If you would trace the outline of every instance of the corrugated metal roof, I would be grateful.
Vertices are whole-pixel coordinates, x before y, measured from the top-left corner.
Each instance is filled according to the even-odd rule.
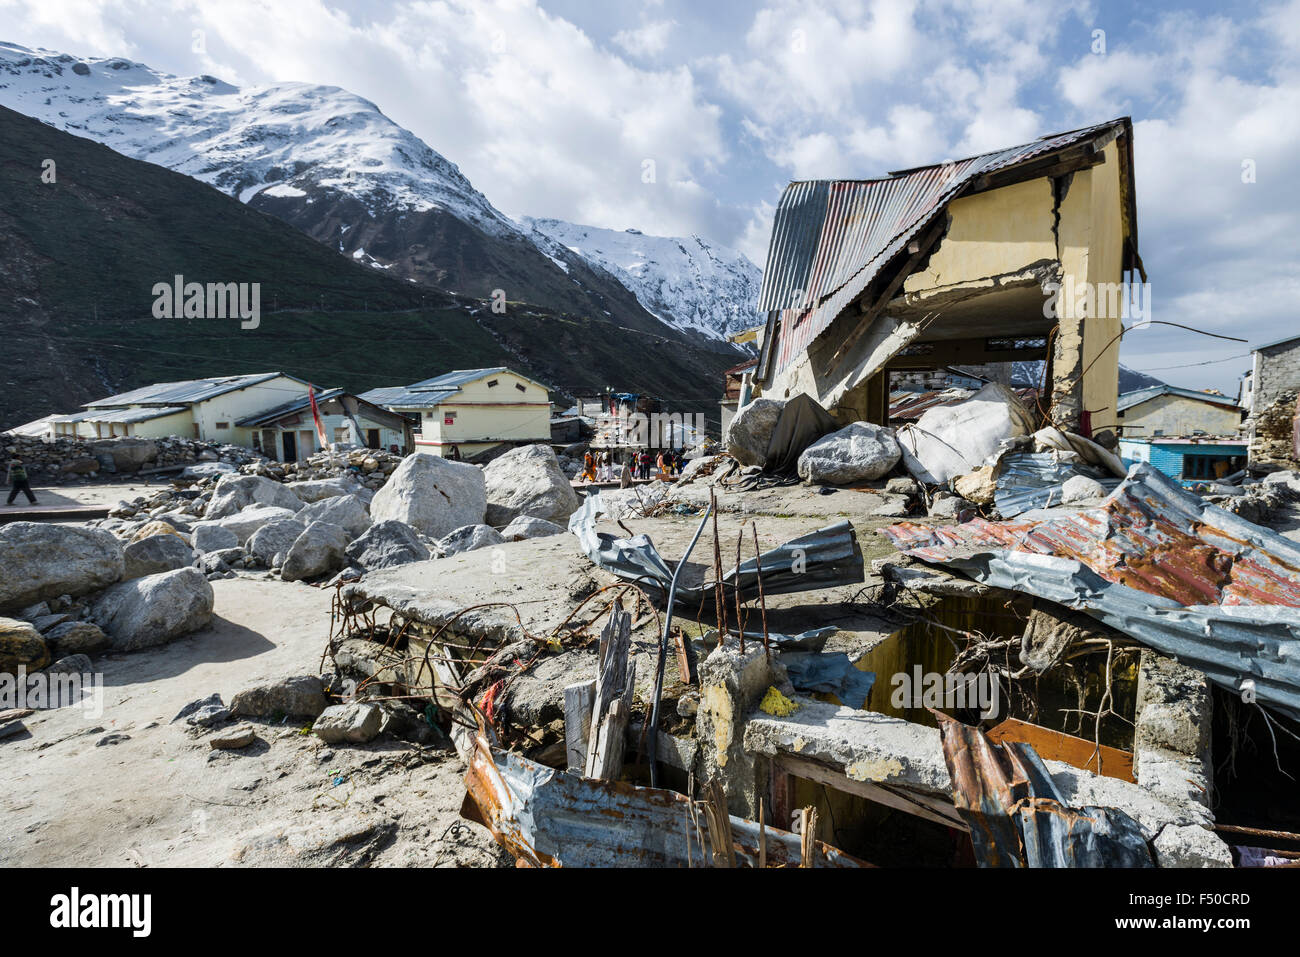
[[[1005,169],[1104,134],[1123,131],[1128,120],[1115,120],[1074,131],[1048,136],[1030,143],[944,164],[920,167],[887,178],[870,180],[794,182],[787,187],[778,205],[757,309],[781,314],[777,342],[764,342],[764,351],[777,350],[772,375],[784,369],[862,292],[881,269],[930,223],[936,213],[981,175]]]
[[[957,568],[980,582],[1033,595],[1080,611],[1200,670],[1217,683],[1238,692],[1251,680],[1258,701],[1300,719],[1300,552],[1300,545],[1193,495],[1147,464],[1137,464],[1100,507],[1080,510],[1052,509],[1026,513],[1019,520],[995,523],[978,519],[958,525],[935,527],[903,522],[883,531],[902,552],[921,561]]]
[[[388,408],[407,408],[426,409],[436,407],[462,391],[458,389],[432,390],[415,391],[408,387],[389,387],[372,390],[361,394],[357,398]]]
[[[1192,399],[1235,409],[1239,407],[1236,401],[1228,396],[1177,387],[1166,384],[1161,384],[1121,394],[1117,402],[1117,410],[1122,411],[1149,400],[1167,394]]]
[[[413,391],[429,391],[443,389],[456,388],[490,374],[498,374],[510,371],[505,367],[488,368],[467,370],[457,370],[415,383],[406,388]]]
[[[1102,469],[1079,462],[1077,455],[1065,459],[1057,452],[1011,453],[1004,455],[998,463],[995,493],[995,505],[1004,518],[1012,518],[1032,509],[1061,503],[1064,483],[1074,476],[1081,475],[1096,480],[1109,494],[1121,481]]]
[[[157,383],[124,393],[85,404],[84,408],[133,405],[156,405],[200,402],[231,391],[268,381],[283,374],[278,372]]]
[[[152,407],[113,409],[93,409],[83,412],[53,417],[50,421],[61,423],[89,422],[112,423],[137,423],[188,411],[188,406]]]
[[[298,398],[239,420],[234,424],[238,427],[252,427],[266,423],[310,407],[310,397],[305,394]],[[318,404],[325,402],[345,393],[340,387],[322,392],[317,392],[316,399]]]

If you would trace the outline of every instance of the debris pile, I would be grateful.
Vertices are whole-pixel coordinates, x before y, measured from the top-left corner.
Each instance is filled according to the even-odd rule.
[[[403,455],[380,449],[351,448],[318,452],[298,461],[284,463],[264,459],[250,464],[240,470],[245,474],[259,475],[284,482],[321,480],[350,476],[355,477],[359,483],[372,490],[380,489],[403,461]]]
[[[265,460],[259,454],[238,446],[174,437],[154,439],[122,438],[87,440],[62,436],[51,440],[6,433],[0,436],[0,445],[7,461],[17,458],[23,461],[37,485],[82,480],[109,475],[129,475],[204,463],[220,463],[230,469]]]

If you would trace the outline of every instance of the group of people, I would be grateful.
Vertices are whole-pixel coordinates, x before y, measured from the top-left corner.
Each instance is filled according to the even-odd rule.
[[[685,460],[681,450],[662,450],[653,458],[649,451],[631,452],[627,463],[621,465],[615,462],[612,453],[608,450],[588,451],[584,454],[583,469],[579,480],[585,483],[610,483],[618,481],[625,487],[633,480],[649,480],[652,476],[652,470],[657,469],[656,475],[666,479],[673,479],[680,475]]]

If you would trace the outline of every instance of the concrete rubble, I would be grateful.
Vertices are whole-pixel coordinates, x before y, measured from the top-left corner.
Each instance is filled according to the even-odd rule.
[[[172,721],[217,766],[276,749],[287,728],[329,750],[410,749],[464,769],[465,817],[501,846],[495,860],[530,865],[836,866],[985,864],[1008,854],[1021,866],[1045,859],[971,841],[979,820],[953,756],[980,751],[989,768],[1042,767],[1036,783],[1065,816],[1093,813],[1106,866],[1229,867],[1238,859],[1213,796],[1234,786],[1221,770],[1221,698],[1206,675],[1093,618],[906,557],[878,532],[903,518],[927,528],[998,518],[1008,490],[1048,496],[1039,513],[1094,505],[1114,488],[1105,449],[1069,433],[1040,429],[998,389],[982,393],[1005,413],[975,435],[961,413],[934,427],[956,450],[941,456],[888,428],[851,422],[791,452],[769,445],[784,403],[733,419],[726,447],[700,448],[679,480],[582,496],[566,478],[566,462],[547,447],[524,447],[480,467],[419,453],[363,471],[316,466],[181,475],[86,525],[0,525],[0,551],[24,570],[0,586],[0,670],[75,674],[98,667],[103,655],[144,654],[185,637],[202,644],[214,616],[214,586],[244,580],[330,593],[323,654],[294,674],[193,700]],[[1206,493],[1233,511],[1292,507],[1294,472]],[[954,682],[995,681],[1001,697],[989,714],[950,698]],[[303,832],[249,832],[243,853],[292,846],[321,861]],[[633,824],[581,840],[572,822],[615,810]],[[899,676],[939,676],[942,695],[900,696]],[[1097,863],[1065,838],[1044,850],[1061,867]],[[845,534],[852,569],[818,556]],[[763,465],[770,456],[798,467],[773,480]],[[945,721],[962,725],[962,752],[945,742]],[[389,839],[364,826],[367,854]]]

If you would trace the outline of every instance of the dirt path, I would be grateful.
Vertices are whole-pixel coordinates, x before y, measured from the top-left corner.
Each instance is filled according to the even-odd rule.
[[[168,723],[185,704],[218,691],[226,702],[246,686],[294,674],[315,673],[328,627],[330,592],[298,584],[245,578],[215,582],[215,616],[210,626],[164,648],[97,659],[105,684],[103,713],[95,718],[76,708],[39,712],[25,720],[30,734],[0,742],[0,866],[463,865],[489,866],[506,861],[483,829],[460,821],[463,765],[451,752],[422,750],[385,737],[365,746],[329,747],[302,731],[305,720],[258,724],[258,741],[241,751],[214,751],[183,722]]]

